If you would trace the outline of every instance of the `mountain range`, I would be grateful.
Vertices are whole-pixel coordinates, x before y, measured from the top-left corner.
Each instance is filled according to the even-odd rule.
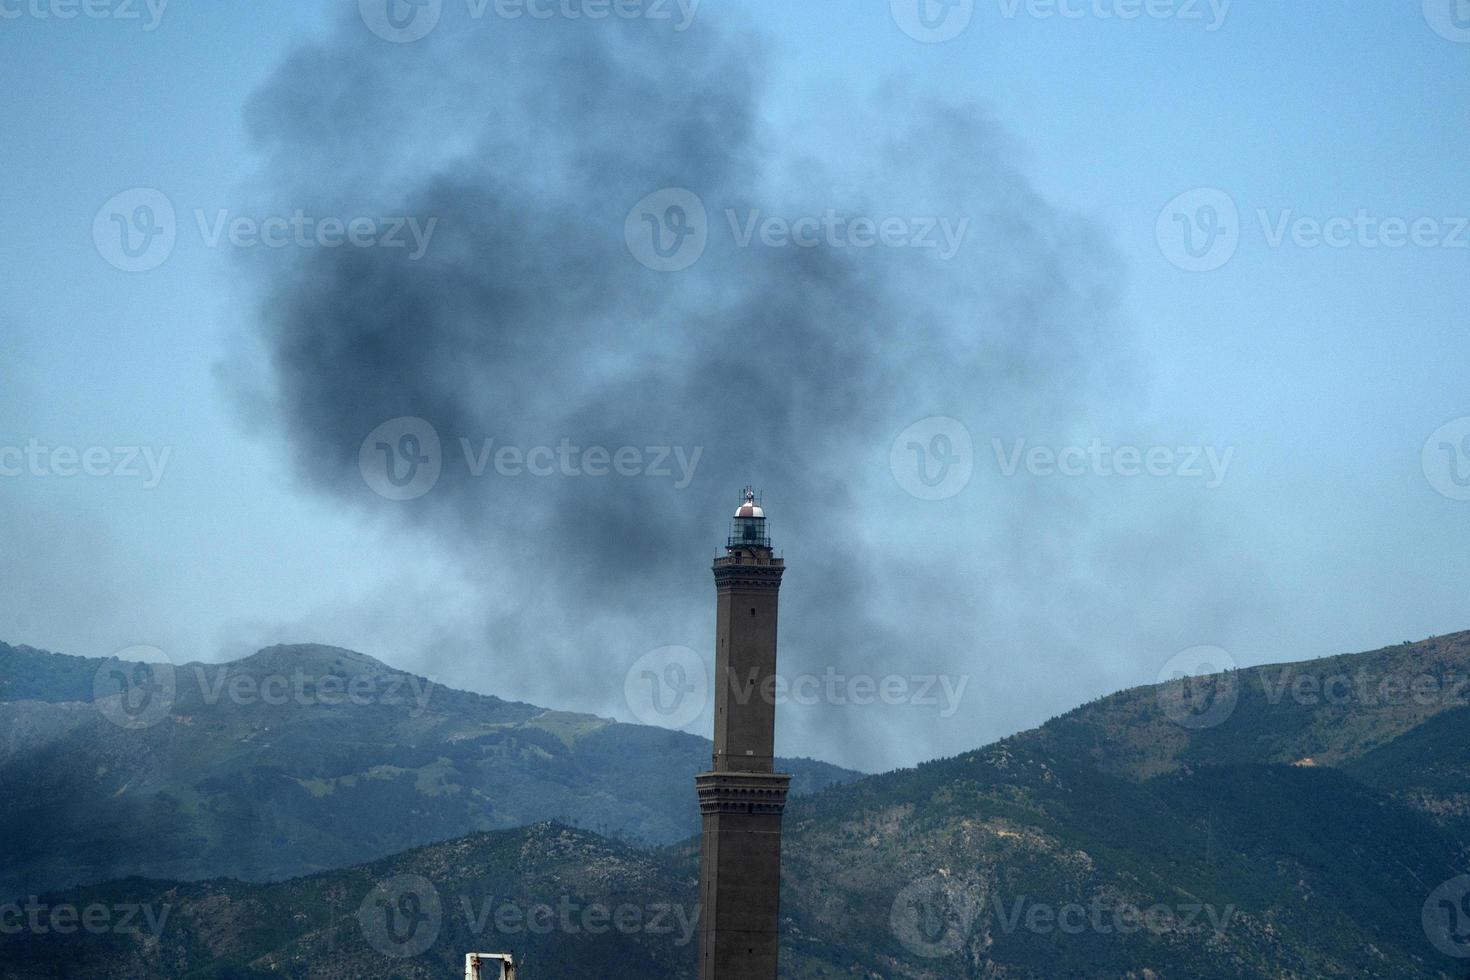
[[[324,646],[277,646],[227,664],[154,665],[66,656],[0,644],[0,825],[6,828],[5,857],[0,863],[0,898],[135,875],[185,880],[221,876],[264,882],[359,863],[429,842],[554,819],[649,844],[671,843],[698,832],[698,810],[691,789],[693,774],[709,767],[711,741],[693,735],[452,690],[358,653]],[[800,794],[859,774],[809,760],[782,760]]]
[[[826,788],[793,800],[787,811],[783,868],[782,975],[789,978],[1257,978],[1470,976],[1470,745],[1470,632],[1365,653],[1237,670],[1124,691],[1085,705],[1040,727],[956,757],[859,779],[834,778]],[[142,929],[0,931],[0,971],[24,979],[100,971],[112,977],[453,977],[467,951],[514,950],[528,980],[633,975],[655,979],[693,976],[697,840],[643,846],[553,821],[482,832],[280,882],[119,880],[39,897],[33,904],[42,923],[53,909],[93,910],[100,923],[131,908]]]

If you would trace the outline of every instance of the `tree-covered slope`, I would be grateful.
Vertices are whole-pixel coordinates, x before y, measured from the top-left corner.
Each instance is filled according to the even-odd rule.
[[[123,687],[100,703],[93,702],[94,677],[105,695],[112,670],[129,680],[136,665],[0,648],[0,675],[7,688],[53,699],[0,702],[0,826],[6,827],[0,897],[132,875],[188,880],[223,875],[263,881],[352,864],[477,830],[515,827],[553,818],[632,839],[658,844],[685,838],[699,829],[692,776],[709,765],[710,742],[696,736],[456,691],[398,671],[364,655],[328,647],[275,647],[228,665],[187,664],[161,673],[167,710],[151,715],[146,705],[134,719],[122,711]],[[811,760],[782,760],[800,793],[856,774]]]
[[[1243,686],[1228,711],[1214,711],[1225,677],[1127,692],[1095,703],[1041,728],[957,757],[839,785],[792,801],[787,813],[783,871],[783,976],[790,978],[1187,978],[1465,978],[1470,969],[1470,851],[1458,805],[1466,790],[1465,712],[1448,693],[1406,704],[1372,694],[1352,704],[1297,694],[1258,697]],[[513,950],[525,959],[524,978],[590,976],[691,977],[694,953],[686,932],[639,929],[657,907],[692,922],[698,842],[689,839],[660,851],[641,850],[564,827],[541,825],[435,844],[374,863],[274,884],[121,882],[39,900],[40,907],[134,904],[174,914],[157,936],[23,934],[0,938],[0,963],[17,979],[125,963],[114,976],[264,977],[452,977],[466,951]],[[1452,677],[1468,663],[1464,635],[1289,667],[1290,677]],[[482,913],[487,907],[573,909],[541,935]],[[442,901],[442,919],[422,950],[399,944],[423,938],[406,924],[423,913],[423,901],[403,902],[404,881]],[[629,928],[593,935],[576,916],[590,904],[627,907]]]

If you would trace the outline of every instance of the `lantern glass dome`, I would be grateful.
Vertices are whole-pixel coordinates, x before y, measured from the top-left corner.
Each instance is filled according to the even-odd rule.
[[[753,488],[747,487],[744,493],[744,499],[734,516],[727,545],[728,549],[749,548],[771,549],[771,543],[767,532],[765,515],[763,509],[757,501]]]

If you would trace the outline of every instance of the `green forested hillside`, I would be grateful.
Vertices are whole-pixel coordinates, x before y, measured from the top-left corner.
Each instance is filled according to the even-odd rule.
[[[1299,696],[1254,695],[1245,672],[1189,684],[1190,712],[1180,713],[1179,682],[1106,698],[1041,728],[963,755],[839,785],[790,804],[783,860],[783,976],[790,978],[1221,978],[1463,978],[1470,974],[1470,854],[1460,808],[1470,756],[1458,693],[1411,705],[1370,697],[1356,707]],[[173,912],[157,936],[23,934],[0,939],[6,978],[54,976],[59,963],[121,977],[452,977],[465,951],[509,949],[523,956],[526,977],[691,977],[694,953],[686,932],[644,929],[656,908],[693,920],[697,845],[693,840],[652,852],[553,824],[434,844],[367,865],[274,884],[119,882],[41,900],[42,907],[129,904]],[[1289,667],[1290,674],[1328,680],[1340,673],[1447,677],[1470,665],[1465,635]],[[572,910],[542,934],[481,914],[488,908]],[[578,916],[591,906],[629,908],[628,928],[591,934]],[[430,933],[406,928],[427,895],[440,902],[442,915]],[[1209,712],[1226,683],[1238,685],[1230,711]],[[403,905],[405,881],[419,897]]]
[[[184,665],[171,671],[173,689],[168,710],[151,726],[121,727],[92,701],[94,677],[102,670],[133,666],[0,647],[0,689],[31,695],[32,699],[0,702],[0,824],[6,828],[0,897],[134,875],[186,879],[224,875],[262,881],[352,864],[481,829],[508,828],[554,818],[612,835],[655,844],[681,840],[699,829],[692,776],[709,765],[710,741],[692,735],[512,702],[438,686],[351,651],[309,646],[272,648],[228,665]],[[821,762],[788,760],[799,793],[858,775]],[[363,697],[345,696],[355,682]]]

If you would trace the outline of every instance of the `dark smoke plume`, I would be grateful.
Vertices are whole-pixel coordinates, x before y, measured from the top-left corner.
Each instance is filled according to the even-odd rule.
[[[448,4],[439,30],[417,44],[385,44],[355,21],[285,62],[249,105],[248,120],[265,162],[252,204],[263,210],[439,219],[423,257],[384,247],[257,250],[262,355],[271,412],[307,485],[402,528],[406,545],[448,549],[484,594],[483,629],[460,645],[457,678],[472,664],[480,690],[628,717],[620,702],[624,670],[647,649],[683,643],[710,657],[712,590],[708,567],[744,483],[763,488],[776,540],[790,563],[782,612],[783,672],[969,675],[967,699],[951,718],[917,706],[796,706],[782,712],[781,751],[874,767],[966,749],[1085,694],[1093,632],[1160,639],[1128,618],[1114,589],[1158,589],[1168,570],[1144,567],[1100,592],[1093,584],[1111,540],[1091,526],[1096,509],[1069,487],[998,481],[990,438],[1067,438],[1137,378],[1115,322],[1115,260],[1089,225],[1046,204],[1014,166],[1015,151],[981,109],[853,80],[835,103],[793,105],[759,36],[715,28],[712,12],[684,34],[652,21],[456,21]],[[687,488],[666,477],[474,477],[459,443],[555,447],[564,436],[575,446],[700,448],[703,455]],[[740,245],[727,217],[825,215],[967,220],[962,246],[951,260],[931,248]],[[975,437],[976,477],[956,498],[932,503],[906,493],[889,470],[889,446],[909,424],[932,415],[960,418]],[[663,273],[635,261],[623,233],[634,204],[661,188],[688,188],[708,207],[708,248],[689,269]],[[386,420],[421,417],[443,440],[443,475],[424,497],[395,503],[373,493],[358,466],[363,439]],[[413,665],[402,652],[374,649],[374,655]]]

